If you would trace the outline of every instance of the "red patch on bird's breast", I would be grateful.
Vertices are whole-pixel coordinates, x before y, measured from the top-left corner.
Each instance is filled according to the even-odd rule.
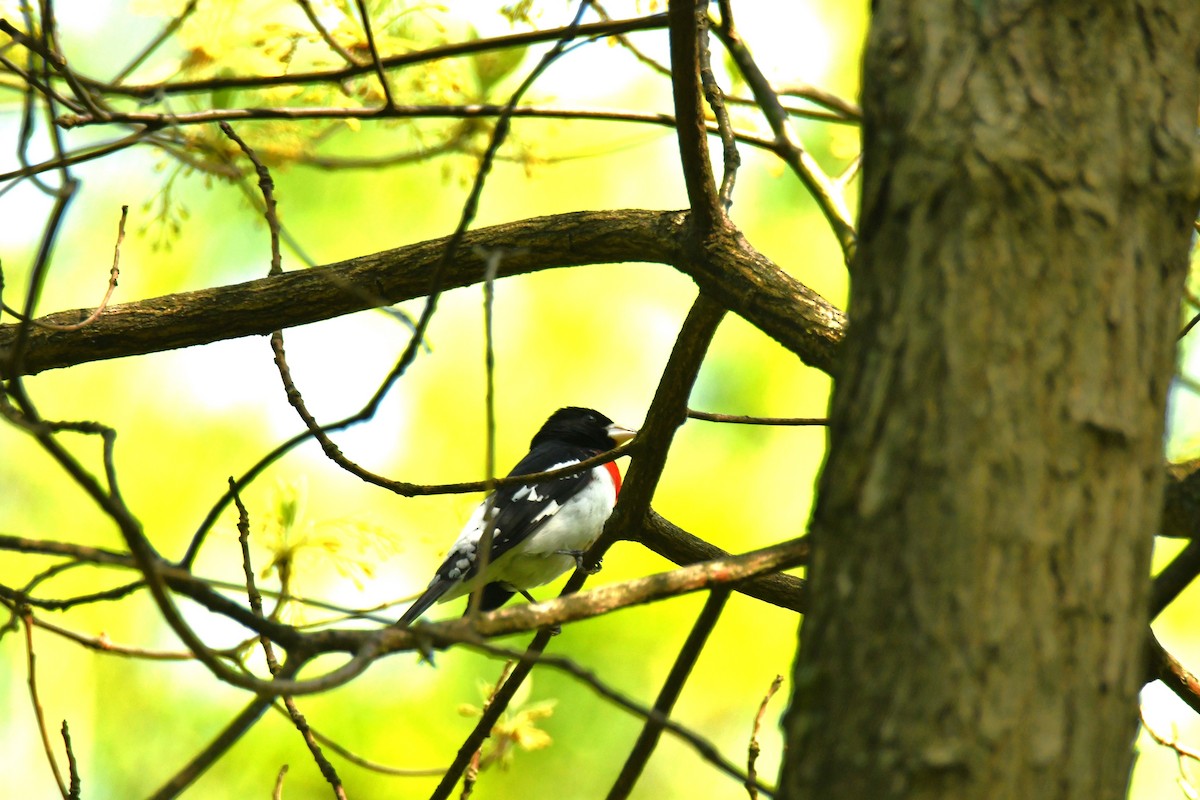
[[[621,488],[622,482],[621,474],[615,463],[610,461],[603,465],[609,473],[612,479],[614,487],[614,496],[618,496]]]

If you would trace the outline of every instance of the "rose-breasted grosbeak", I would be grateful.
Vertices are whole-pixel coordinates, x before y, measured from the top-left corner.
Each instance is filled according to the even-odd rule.
[[[397,622],[407,626],[423,614],[434,602],[444,602],[471,592],[482,583],[481,612],[499,608],[516,592],[533,601],[526,589],[548,583],[576,564],[580,555],[597,539],[614,506],[621,482],[620,474],[613,461],[582,472],[541,482],[510,485],[497,490],[474,511],[426,590]],[[568,407],[555,411],[532,439],[530,452],[510,471],[509,476],[543,472],[565,467],[610,450],[634,436],[636,432],[618,426],[602,414],[591,409]],[[485,529],[484,513],[490,508],[493,534],[489,561],[482,579],[478,576],[479,544]]]

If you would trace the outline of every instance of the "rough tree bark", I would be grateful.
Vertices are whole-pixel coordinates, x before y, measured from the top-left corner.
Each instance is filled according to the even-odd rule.
[[[1162,430],[1191,224],[1197,209],[1195,158],[1200,7],[1193,2],[1058,3],[885,1],[876,3],[864,64],[864,171],[860,246],[852,271],[849,326],[832,403],[831,448],[814,514],[810,612],[802,625],[780,798],[1115,798],[1125,793],[1144,658],[1149,553],[1162,508]]]

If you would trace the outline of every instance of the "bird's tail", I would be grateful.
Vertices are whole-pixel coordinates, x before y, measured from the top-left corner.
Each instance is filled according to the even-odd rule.
[[[398,621],[397,625],[406,627],[416,620],[448,591],[456,582],[448,579],[435,579],[423,593],[415,600]]]

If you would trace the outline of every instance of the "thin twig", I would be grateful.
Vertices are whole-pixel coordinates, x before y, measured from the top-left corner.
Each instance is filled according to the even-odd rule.
[[[237,144],[254,166],[264,204],[264,213],[270,235],[271,261],[268,276],[276,276],[282,273],[280,246],[280,225],[277,213],[277,206],[274,194],[274,183],[269,171],[254,151],[233,129],[227,122],[221,122],[220,127],[223,133]]]
[[[479,774],[482,757],[482,746],[476,749],[464,774],[462,791],[460,795],[460,800],[469,800],[472,793]],[[482,711],[486,712],[487,708],[494,702],[501,687],[506,682],[514,667],[516,662],[510,660],[505,663],[499,678],[492,688],[484,704]]]
[[[242,140],[227,123],[221,123],[221,130],[240,147],[253,164],[257,173],[270,233],[271,258],[270,275],[281,274],[280,231],[272,177],[266,167],[257,157],[253,149]],[[336,800],[346,800],[344,785],[332,764],[325,756],[319,744],[314,737],[306,719],[291,696],[284,694],[282,699],[292,721],[302,737],[322,775],[330,785]],[[236,481],[229,477],[229,490],[239,514],[238,526],[248,598],[255,616],[265,619],[261,597],[256,588],[249,549],[249,526],[248,513],[239,496]],[[283,350],[282,331],[274,331],[271,337],[271,345],[290,400],[304,413],[303,403],[290,377]],[[266,661],[272,676],[279,676],[281,669],[269,637],[262,635],[260,639]]]
[[[469,647],[500,657],[521,659],[521,663],[536,661],[538,665],[550,667],[566,673],[579,680],[600,696],[640,718],[654,721],[689,745],[705,760],[743,785],[748,781],[748,776],[739,768],[723,756],[713,743],[691,730],[671,720],[653,708],[643,706],[599,678],[596,674],[567,658],[527,652],[523,653],[487,643],[470,643]],[[773,797],[773,789],[758,782],[757,787],[760,792]]]
[[[255,696],[239,714],[202,750],[155,792],[150,796],[149,800],[171,800],[179,795],[235,744],[261,717],[265,710],[271,706],[272,695],[261,694]],[[279,678],[290,679],[299,668],[299,661],[294,664],[285,664]]]
[[[283,764],[278,772],[272,795],[273,800],[282,800],[283,796],[283,786],[284,780],[289,768],[287,764]]]
[[[17,154],[18,160],[22,167],[29,166],[29,149],[35,130],[35,114],[39,105],[36,98],[35,89],[43,94],[44,101],[41,105],[44,111],[53,108],[58,95],[49,89],[52,85],[50,64],[43,59],[38,60],[33,50],[27,48],[27,66],[26,73],[31,75],[40,70],[40,80],[37,85],[28,82],[22,92],[22,105],[20,131],[18,135]],[[26,28],[32,31],[36,28],[32,3],[25,3],[21,9]],[[31,181],[37,188],[49,197],[55,197],[58,192],[35,176]],[[50,137],[57,156],[62,154],[62,136],[51,133]],[[61,104],[69,108],[73,106],[73,101]],[[41,86],[47,87],[44,91]]]
[[[67,757],[69,774],[70,778],[68,792],[68,800],[80,800],[81,794],[81,779],[75,754],[72,745],[67,721],[64,719],[62,723],[61,732]]]
[[[65,719],[62,723],[62,744],[67,750],[67,770],[71,777],[71,783],[67,790],[67,800],[79,800],[79,796],[83,791],[83,782],[79,777],[79,766],[74,755],[74,749],[71,745],[71,729],[67,727],[67,722]]]
[[[181,661],[194,660],[195,656],[189,652],[152,650],[115,644],[105,635],[90,637],[61,627],[47,621],[34,617],[33,622],[37,627],[72,641],[90,650],[124,657],[141,659],[151,661]]]
[[[741,164],[741,158],[736,146],[735,135],[724,100],[724,95],[713,73],[709,43],[709,16],[705,14],[700,17],[698,28],[699,54],[699,70],[705,98],[716,120],[723,149],[723,175],[718,195],[726,212],[730,211],[733,201],[732,196],[738,170]]]
[[[628,36],[623,33],[619,33],[612,36],[615,40],[641,63],[660,75],[668,78],[672,75],[670,68],[644,53],[641,49],[634,45]],[[602,20],[609,21],[613,19],[599,2],[592,0],[591,6],[598,14]]]
[[[308,728],[313,736],[320,744],[336,753],[350,762],[364,769],[386,775],[401,777],[433,777],[443,775],[445,768],[406,768],[394,767],[367,759],[354,753],[314,728]],[[272,706],[279,713],[290,718],[290,712],[281,703],[277,703]]]
[[[642,17],[512,33],[498,37],[460,41],[416,51],[388,56],[381,60],[382,66],[388,70],[492,51],[560,40],[570,30],[573,36],[592,38],[637,31],[662,29],[665,24],[665,14],[653,14]],[[355,65],[335,70],[270,75],[233,76],[137,86],[113,86],[83,78],[83,83],[101,91],[147,100],[151,100],[178,94],[211,93],[223,89],[260,89],[278,86],[300,86],[323,83],[339,85],[350,79],[374,71],[374,64],[360,61]]]
[[[170,20],[164,27],[143,49],[140,53],[136,56],[110,80],[111,84],[116,85],[120,84],[175,33],[184,22],[196,9],[199,0],[189,0],[181,12]]]
[[[394,104],[386,72],[380,55],[377,49],[372,28],[370,17],[364,0],[355,0],[362,19],[362,23],[373,65],[380,83],[385,100],[385,107],[391,108]]]
[[[310,0],[296,0],[304,12],[310,23],[329,47],[341,57],[350,65],[356,66],[360,65],[360,61],[333,37],[332,33],[322,24],[315,11]]]
[[[503,251],[477,253],[486,264],[483,283],[484,360],[485,376],[485,429],[484,460],[485,490],[487,494],[483,516],[484,524],[479,540],[476,574],[486,576],[491,557],[493,540],[495,532],[495,520],[492,513],[496,476],[495,457],[496,429],[495,400],[495,360],[493,328],[494,310],[494,285],[499,266],[504,256]],[[477,588],[471,592],[468,604],[468,615],[473,619],[477,618],[486,584],[480,582]]]
[[[493,103],[431,104],[397,104],[388,108],[366,109],[360,106],[261,106],[234,108],[218,108],[192,112],[167,113],[148,111],[112,112],[110,120],[76,114],[59,116],[55,121],[58,126],[67,130],[100,124],[178,128],[195,125],[205,125],[225,121],[290,121],[424,119],[474,120],[495,118],[505,113],[504,107]],[[635,123],[667,128],[676,127],[676,118],[673,114],[613,108],[568,108],[533,106],[517,106],[508,114],[513,118],[524,118]],[[772,139],[760,137],[749,131],[736,131],[737,141],[779,153],[778,144]],[[21,177],[31,173],[27,170],[0,173],[0,178]],[[701,121],[701,126],[707,134],[719,134],[717,127]]]
[[[783,680],[782,675],[777,675],[773,680],[761,703],[754,720],[748,747],[747,768],[748,781],[745,785],[749,795],[750,800],[758,800],[758,794],[756,765],[761,749],[758,740],[758,736],[767,707],[772,698],[782,686]]]
[[[23,164],[21,168],[0,174],[0,180],[5,182],[23,178],[32,178],[45,172],[71,167],[95,159],[104,157],[123,150],[147,140],[156,134],[155,129],[149,126],[141,126],[137,130],[125,137],[109,142],[96,145],[87,145],[72,151],[68,154],[35,164]]]
[[[829,422],[827,418],[797,418],[730,415],[699,411],[689,408],[686,415],[692,419],[719,423],[774,426],[828,426]]]
[[[1200,322],[1200,312],[1199,314],[1194,315],[1183,328],[1177,336],[1177,340],[1183,339]]]
[[[777,91],[777,95],[799,98],[821,106],[834,112],[839,120],[858,123],[862,120],[862,109],[856,104],[831,92],[806,84],[801,85],[782,87]],[[795,113],[794,109],[789,109],[789,113]]]
[[[856,247],[857,235],[853,223],[853,217],[846,202],[816,161],[805,149],[791,127],[787,112],[783,107],[776,92],[757,64],[735,27],[730,0],[719,0],[721,21],[716,30],[730,56],[748,85],[775,136],[778,152],[807,187],[825,216],[841,246],[845,260],[849,263]]]
[[[460,747],[455,758],[446,771],[438,785],[430,796],[430,800],[446,800],[483,742],[487,737],[533,667],[537,658],[544,650],[552,635],[549,629],[543,628],[537,632],[525,652],[526,658],[522,658],[514,667],[502,684],[495,692],[489,704],[483,709],[479,719]]]
[[[730,591],[722,587],[711,592],[679,653],[660,691],[653,708],[664,720],[668,718],[725,605]],[[658,719],[647,717],[641,732],[607,796],[608,800],[622,800],[630,794],[661,737],[664,726]],[[752,786],[756,782],[751,772],[747,779]]]
[[[132,555],[63,542],[39,540],[0,534],[0,550],[16,552],[66,556],[73,559],[73,563],[99,564],[136,570]],[[60,612],[78,605],[122,599],[133,591],[146,587],[143,579],[107,590],[61,599],[50,599],[30,597],[24,592],[9,589],[0,584],[0,597],[9,596],[17,603]],[[293,602],[336,613],[350,619],[360,619],[387,625],[391,620],[372,613],[405,602],[404,598],[363,609],[353,609],[288,592],[287,599]],[[243,590],[245,584],[236,584],[217,579],[201,577],[173,566],[165,566],[161,572],[174,588],[189,583],[216,589]],[[268,597],[281,598],[284,594],[278,590],[259,589],[260,593]],[[35,619],[35,625],[57,631]]]
[[[37,327],[53,331],[66,332],[77,331],[88,326],[97,320],[105,310],[117,286],[119,274],[120,249],[125,236],[125,226],[128,209],[128,205],[122,205],[117,238],[114,250],[114,256],[106,292],[97,308],[86,318],[78,323],[70,324],[57,324],[34,319],[30,322]],[[4,310],[19,319],[24,319],[19,312],[4,306]]]
[[[512,111],[535,81],[564,51],[567,46],[578,34],[583,15],[588,6],[588,0],[581,0],[576,14],[551,49],[546,52],[513,93],[496,123],[491,139],[478,168],[455,232],[448,241],[436,275],[435,292],[430,295],[422,321],[426,321],[432,313],[440,287],[441,273],[445,265],[453,261],[469,226],[475,217],[485,180],[492,167],[496,155],[509,130]],[[532,667],[531,661],[514,669],[482,714],[476,726],[461,746],[456,757],[431,796],[431,800],[445,800],[470,762],[483,739],[489,734],[496,721],[506,708]],[[542,653],[552,634],[548,627],[537,632],[526,653]],[[570,581],[564,592],[572,591]]]
[[[36,656],[33,643],[32,630],[33,624],[31,615],[26,612],[20,616],[24,624],[27,661],[27,680],[33,711],[46,756],[62,797],[66,800],[69,796],[69,789],[63,778],[55,757],[39,696],[36,677]]]

